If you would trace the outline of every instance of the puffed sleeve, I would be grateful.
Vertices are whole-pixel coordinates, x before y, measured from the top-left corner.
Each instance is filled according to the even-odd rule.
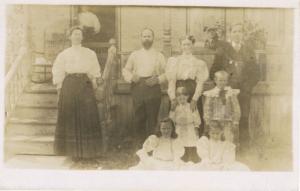
[[[60,52],[62,53],[59,53],[55,60],[52,68],[53,80],[53,84],[56,85],[57,89],[60,89],[62,85],[62,83],[65,77],[65,65],[64,56],[64,52]]]
[[[166,63],[164,55],[160,53],[158,53],[159,70],[159,74],[160,74],[158,78],[160,84],[161,84],[167,81],[166,70]]]
[[[176,90],[176,58],[174,57],[170,57],[168,60],[166,70],[166,75],[168,82],[168,92],[167,90],[170,99],[172,100],[176,98],[175,94]]]
[[[200,60],[197,60],[196,77],[197,86],[196,87],[195,92],[192,99],[195,101],[197,101],[202,93],[203,84],[208,78],[209,73],[208,70],[207,65],[204,61]]]
[[[131,83],[132,81],[133,74],[134,64],[135,55],[134,52],[131,54],[130,55],[125,66],[122,71],[122,73],[123,77],[126,82]]]
[[[202,160],[203,161],[209,161],[209,148],[208,150],[209,145],[209,141],[207,137],[206,136],[202,136],[198,141],[196,146],[197,148],[197,152],[199,156]]]
[[[143,145],[143,148],[137,151],[136,153],[141,159],[147,157],[148,157],[148,153],[152,151],[158,146],[159,140],[157,136],[153,135],[149,136],[146,140]]]
[[[226,144],[223,155],[222,159],[223,163],[225,163],[229,164],[235,161],[235,145],[229,142],[225,142],[224,144]]]
[[[154,150],[157,146],[159,141],[159,138],[157,136],[153,135],[149,136],[146,140],[143,145],[143,150],[147,151],[145,152],[150,152]]]

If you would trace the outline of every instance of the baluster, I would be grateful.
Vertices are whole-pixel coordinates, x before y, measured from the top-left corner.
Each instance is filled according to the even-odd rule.
[[[12,81],[10,85],[9,83],[9,98],[10,102],[9,107],[9,112],[11,112],[13,107],[13,101],[12,88]]]

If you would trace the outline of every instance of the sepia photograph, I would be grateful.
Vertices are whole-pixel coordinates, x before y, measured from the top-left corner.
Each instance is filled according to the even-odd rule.
[[[83,5],[9,4],[5,6],[5,32],[4,109],[5,113],[4,122],[3,155],[5,167],[11,169],[53,169],[70,171],[81,170],[167,171],[238,172],[292,172],[294,163],[293,146],[293,71],[294,43],[294,11],[290,8],[212,7],[192,6],[136,6],[114,5]]]

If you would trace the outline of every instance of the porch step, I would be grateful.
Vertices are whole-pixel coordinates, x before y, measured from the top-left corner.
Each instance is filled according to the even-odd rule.
[[[13,136],[7,136],[5,142],[5,153],[9,155],[22,154],[28,154],[47,155],[54,155],[53,145],[54,141],[54,137],[53,135],[45,136],[33,136],[15,135]]]
[[[31,119],[29,118],[25,119],[21,118],[11,117],[9,120],[9,124],[19,124],[36,125],[55,125],[57,121],[56,119],[47,118],[37,119]]]
[[[6,130],[6,136],[46,136],[44,135],[48,136],[52,135],[53,136],[55,132],[55,123],[53,124],[38,124],[22,123],[21,124],[19,120],[19,123],[11,123],[7,125]]]
[[[51,109],[31,108],[22,108],[18,107],[12,115],[13,116],[9,119],[9,123],[30,124],[54,124],[56,123],[57,115],[57,109]]]
[[[36,108],[53,109],[57,108],[57,106],[58,98],[56,94],[36,94],[26,93],[22,95],[19,100],[18,103],[17,107],[25,107]]]
[[[42,84],[35,83],[32,83],[28,84],[25,88],[25,93],[38,94],[57,94],[57,91],[55,86],[51,83],[40,83]]]

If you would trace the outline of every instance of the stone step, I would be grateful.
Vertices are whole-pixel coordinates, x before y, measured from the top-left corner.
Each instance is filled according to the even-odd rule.
[[[15,112],[13,113],[11,118],[9,119],[9,123],[36,124],[54,124],[56,123],[57,115],[57,109],[52,109],[32,108],[24,108],[18,107],[20,108],[16,108]]]
[[[6,136],[37,136],[54,135],[55,131],[55,124],[35,124],[17,123],[9,123],[6,127]]]
[[[10,136],[12,137],[7,136],[5,140],[5,153],[11,156],[13,155],[20,154],[27,154],[48,155],[54,155],[53,145],[54,141],[54,137],[53,135],[49,136],[28,136],[21,135],[17,136]]]
[[[56,94],[57,92],[56,87],[51,83],[32,83],[28,84],[25,88],[24,92],[27,93],[45,94]]]
[[[57,108],[57,106],[58,98],[56,94],[32,94],[26,93],[22,95],[18,101],[17,107],[25,107],[38,108],[53,109]]]

